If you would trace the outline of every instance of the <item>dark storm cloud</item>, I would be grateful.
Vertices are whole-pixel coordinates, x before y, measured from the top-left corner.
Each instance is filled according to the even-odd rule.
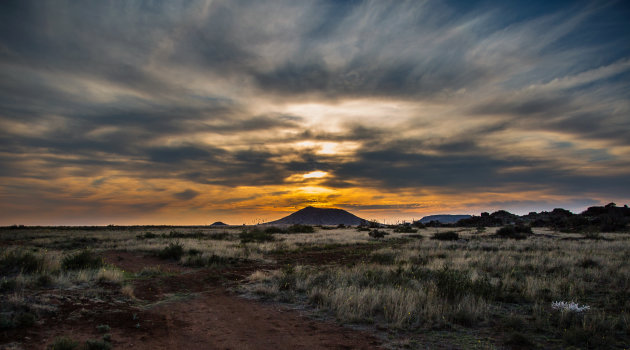
[[[474,147],[464,154],[454,153],[436,155],[411,153],[405,142],[397,142],[398,148],[383,144],[380,150],[361,150],[354,161],[345,162],[334,167],[334,173],[337,177],[377,188],[442,188],[446,191],[458,192],[463,190],[490,191],[502,188],[518,188],[522,190],[535,190],[551,186],[562,193],[604,193],[609,196],[622,195],[626,196],[630,195],[626,182],[629,173],[617,174],[602,174],[585,175],[557,168],[551,161],[533,160],[523,157],[500,157],[492,154],[492,150],[485,150]]]

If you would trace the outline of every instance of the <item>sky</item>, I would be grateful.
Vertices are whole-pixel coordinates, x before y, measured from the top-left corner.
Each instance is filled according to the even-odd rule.
[[[521,214],[560,207],[579,212],[593,205],[630,203],[630,5],[624,1],[280,1],[62,1],[3,0],[0,4],[0,225],[61,225],[154,224],[198,225],[221,221],[231,224],[253,224],[277,219],[306,206],[342,208],[364,218],[393,223],[433,214],[474,214],[502,209]]]

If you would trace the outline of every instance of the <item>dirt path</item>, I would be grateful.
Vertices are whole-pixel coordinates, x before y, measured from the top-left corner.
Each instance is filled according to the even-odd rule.
[[[376,339],[367,334],[340,327],[330,323],[309,320],[294,311],[290,311],[233,296],[224,291],[217,290],[203,293],[187,300],[161,304],[152,308],[147,316],[152,318],[163,316],[165,321],[163,329],[141,340],[133,334],[128,338],[124,334],[114,335],[116,348],[153,349],[185,349],[189,350],[206,349],[376,349],[379,343]],[[139,319],[140,325],[143,321],[142,314]]]
[[[118,331],[111,326],[115,348],[154,349],[314,349],[376,349],[380,343],[376,338],[368,334],[341,327],[332,323],[310,320],[296,311],[288,310],[272,305],[246,299],[230,294],[219,282],[218,274],[225,276],[244,275],[246,271],[234,270],[219,272],[212,270],[197,270],[184,268],[173,263],[167,263],[137,254],[121,252],[110,252],[105,256],[108,261],[130,271],[138,271],[152,263],[160,263],[162,270],[179,273],[163,278],[138,281],[135,294],[141,299],[156,302],[137,315],[136,329],[130,332]],[[159,327],[150,330],[150,334],[137,331],[145,329],[145,324]]]
[[[305,349],[376,349],[380,343],[377,339],[368,334],[344,328],[332,323],[309,320],[295,311],[285,310],[276,306],[245,299],[231,294],[222,287],[218,280],[216,271],[187,269],[175,264],[160,262],[163,269],[180,273],[158,280],[139,281],[136,287],[138,297],[147,300],[160,300],[138,316],[139,328],[143,328],[143,323],[158,324],[165,328],[153,331],[150,337],[138,338],[137,334],[114,334],[116,348],[152,349]],[[105,258],[129,271],[139,271],[153,259],[129,253],[111,253]],[[221,275],[233,276],[241,271],[222,271]]]
[[[158,275],[139,278],[133,281],[137,300],[133,301],[121,294],[119,285],[101,285],[95,289],[44,290],[30,297],[46,301],[55,311],[45,315],[33,327],[0,332],[0,349],[45,349],[56,337],[65,336],[81,342],[91,339],[101,339],[104,333],[97,330],[97,325],[109,325],[113,349],[274,349],[379,349],[381,342],[375,337],[367,333],[342,327],[332,322],[317,321],[308,318],[295,310],[243,298],[229,292],[225,286],[235,283],[262,266],[252,264],[221,269],[197,269],[184,267],[174,262],[161,260],[138,253],[117,251],[109,251],[103,255],[107,263],[115,265],[126,271],[136,273],[147,267],[160,267]]]

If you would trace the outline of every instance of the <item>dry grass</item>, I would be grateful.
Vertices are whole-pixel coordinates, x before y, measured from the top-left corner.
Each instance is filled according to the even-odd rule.
[[[425,238],[397,245],[388,245],[373,251],[369,260],[350,266],[298,266],[270,272],[254,272],[244,289],[276,300],[310,304],[321,309],[328,310],[341,322],[375,323],[397,328],[430,330],[450,325],[462,327],[484,327],[504,331],[503,319],[531,320],[518,329],[536,344],[552,347],[547,339],[560,338],[565,346],[604,348],[625,343],[630,336],[630,299],[627,292],[630,288],[630,237],[626,234],[603,234],[604,240],[583,240],[580,236],[560,234],[538,230],[536,236],[521,241],[492,238],[493,230],[488,230],[482,235],[461,229],[459,241],[440,241],[427,239],[436,229],[421,231]],[[558,300],[576,301],[592,308],[582,316],[552,310],[551,302]]]
[[[20,247],[11,246],[0,253],[2,276],[0,280],[0,296],[12,305],[26,302],[25,295],[42,288],[98,288],[99,282],[119,284],[122,295],[134,299],[133,286],[124,282],[125,274],[111,267],[67,271],[60,268],[64,257],[88,249],[97,254],[105,250],[115,249],[155,254],[172,243],[180,244],[185,252],[178,263],[194,266],[229,264],[234,261],[254,263],[272,263],[273,252],[325,252],[329,249],[353,249],[353,245],[376,247],[361,261],[340,265],[333,262],[316,266],[288,266],[283,269],[253,272],[242,289],[265,298],[309,305],[328,312],[342,322],[368,323],[401,330],[413,338],[414,334],[447,331],[459,337],[476,332],[498,335],[492,341],[500,347],[526,338],[530,347],[555,348],[571,347],[608,348],[630,343],[630,236],[626,233],[605,233],[596,239],[585,239],[581,234],[563,234],[537,229],[534,236],[521,240],[492,238],[497,229],[489,228],[480,234],[473,229],[457,229],[458,241],[442,241],[430,239],[435,233],[449,231],[453,228],[431,228],[419,231],[420,238],[393,232],[379,240],[371,239],[367,232],[349,228],[317,231],[311,234],[273,234],[274,241],[242,243],[238,236],[242,228],[116,228],[94,230],[42,228],[19,230],[0,230],[0,240],[9,243],[19,241]],[[579,315],[551,309],[551,302],[556,300],[573,301],[592,307],[588,312]],[[162,274],[161,270],[147,269],[126,278],[152,278]],[[508,340],[498,336],[509,333],[513,335]]]
[[[131,299],[135,299],[134,290],[134,289],[133,285],[129,284],[126,284],[121,287],[121,293],[127,297]]]

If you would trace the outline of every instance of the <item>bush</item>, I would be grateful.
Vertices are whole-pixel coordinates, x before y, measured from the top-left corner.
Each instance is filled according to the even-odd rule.
[[[53,282],[53,278],[49,275],[47,274],[43,274],[39,276],[38,276],[36,280],[36,285],[39,287],[48,287],[52,286]]]
[[[501,228],[496,232],[495,236],[503,238],[520,239],[525,239],[529,235],[533,234],[532,230],[530,226],[519,225],[513,226],[515,225],[509,225]]]
[[[28,312],[21,312],[16,316],[16,320],[15,323],[17,327],[30,327],[34,325],[37,319],[37,317],[34,313]]]
[[[172,231],[167,235],[163,235],[164,238],[191,238],[200,239],[204,237],[204,236],[203,232],[199,231],[194,232],[190,233],[184,233],[176,231]]]
[[[84,348],[86,350],[108,350],[112,348],[112,346],[110,343],[103,340],[86,340]]]
[[[416,229],[409,225],[398,225],[394,230],[394,232],[401,233],[417,233],[417,229]]]
[[[375,238],[377,239],[382,238],[387,235],[389,235],[389,233],[385,231],[381,231],[381,230],[376,229],[374,230],[373,230],[368,233],[370,237]]]
[[[577,266],[584,268],[594,268],[599,267],[600,264],[596,261],[592,259],[588,258],[587,258],[580,260],[577,264]]]
[[[515,331],[510,334],[506,340],[505,344],[513,347],[528,348],[533,348],[535,344],[526,336],[519,332]]]
[[[452,241],[459,240],[459,234],[454,231],[448,231],[444,232],[437,232],[433,234],[432,239],[440,240],[445,241]]]
[[[7,279],[3,277],[1,281],[0,282],[0,293],[12,292],[13,291],[17,288],[17,283],[15,279]]]
[[[178,260],[182,257],[184,253],[184,249],[182,245],[179,243],[174,243],[170,242],[169,245],[158,252],[158,257],[162,259],[169,259]]]
[[[208,235],[207,236],[208,239],[215,240],[224,240],[228,238],[229,238],[230,235],[226,232],[219,232],[217,233],[212,233]]]
[[[314,227],[309,225],[305,225],[295,224],[290,226],[289,226],[287,230],[288,233],[314,233],[315,231]]]
[[[105,324],[101,324],[97,326],[96,327],[97,331],[101,333],[107,333],[111,329],[109,325]]]
[[[184,261],[184,266],[196,267],[221,266],[231,265],[235,265],[242,261],[237,258],[231,257],[224,257],[213,254],[209,256],[197,255],[193,256]]]
[[[449,269],[447,265],[442,269],[434,272],[433,278],[439,295],[451,301],[461,298],[468,294],[483,297],[487,299],[493,296],[495,291],[488,278],[481,278],[474,281],[472,280],[468,271],[464,271]]]
[[[278,233],[287,233],[287,231],[281,228],[274,226],[270,226],[272,227],[267,227],[264,231],[264,232],[269,234]]]
[[[188,250],[188,255],[193,256],[199,255],[203,252],[197,249],[192,248]]]
[[[442,270],[436,271],[434,278],[437,289],[438,295],[452,301],[463,296],[469,288],[471,281],[469,274],[463,271],[453,270],[445,266]]]
[[[145,232],[145,233],[141,235],[137,235],[136,238],[140,240],[147,239],[149,239],[158,237],[159,236],[151,232]]]
[[[11,318],[8,316],[2,313],[0,313],[0,330],[10,329],[15,327],[15,325]]]
[[[99,268],[104,265],[103,259],[87,249],[78,253],[64,257],[62,261],[62,268],[65,270],[95,269]]]
[[[21,272],[28,273],[33,273],[42,270],[44,265],[43,258],[35,255],[34,253],[20,250],[15,250],[4,255],[0,260],[0,272],[4,275]]]
[[[58,337],[47,347],[51,350],[73,350],[78,348],[79,344],[77,341],[75,341],[68,337]]]
[[[264,232],[257,228],[249,230],[243,230],[239,235],[241,243],[258,242],[267,242],[275,240],[272,234]]]
[[[412,225],[412,226],[417,228],[419,229],[423,229],[427,227],[423,224],[423,223],[419,221],[415,221]]]

